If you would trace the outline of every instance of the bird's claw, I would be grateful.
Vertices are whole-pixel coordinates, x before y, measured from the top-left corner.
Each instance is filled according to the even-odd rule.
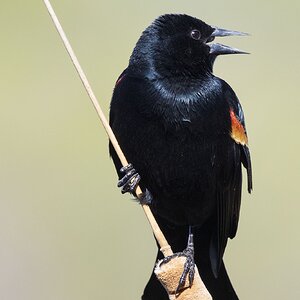
[[[184,253],[180,256],[184,256],[186,257],[186,261],[185,263],[183,272],[180,278],[178,286],[176,290],[176,295],[184,286],[186,281],[187,275],[189,280],[189,285],[190,287],[193,283],[195,271],[194,253],[187,248],[181,253]]]
[[[128,164],[128,165],[121,168],[120,171],[125,174],[118,182],[117,186],[120,187],[121,187],[121,193],[123,194],[128,192],[130,193],[134,193],[141,179],[140,175],[137,172],[133,167],[132,164]]]
[[[167,263],[172,259],[176,257],[186,257],[186,261],[184,265],[184,269],[181,276],[175,293],[178,294],[179,292],[185,285],[186,279],[188,275],[189,283],[190,287],[193,283],[195,272],[194,251],[193,234],[191,233],[190,232],[189,236],[187,248],[184,251],[175,253],[174,254],[163,259],[162,264]]]

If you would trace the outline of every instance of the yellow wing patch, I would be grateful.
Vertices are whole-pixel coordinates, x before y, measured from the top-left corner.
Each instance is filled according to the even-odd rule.
[[[233,110],[234,109],[230,109],[231,127],[231,136],[235,141],[237,143],[243,145],[247,145],[248,143],[248,139],[245,130],[243,126],[238,119],[235,114]]]

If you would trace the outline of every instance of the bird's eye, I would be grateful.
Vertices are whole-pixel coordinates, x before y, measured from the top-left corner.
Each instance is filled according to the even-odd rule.
[[[201,34],[199,30],[193,29],[195,30],[192,30],[190,34],[193,39],[196,40],[200,40],[201,36]]]
[[[212,36],[207,39],[207,43],[211,42],[216,38]]]

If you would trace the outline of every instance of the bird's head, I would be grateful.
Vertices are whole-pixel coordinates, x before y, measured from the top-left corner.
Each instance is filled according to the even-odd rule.
[[[211,26],[196,18],[187,15],[171,14],[167,14],[159,17],[145,30],[137,43],[130,60],[130,65],[134,65],[137,69],[146,71],[150,74],[156,73],[163,77],[169,74],[176,75],[181,75],[198,76],[212,71],[213,63],[218,55],[230,54],[247,53],[246,52],[227,46],[217,43],[212,43],[216,37],[230,36],[234,35],[239,36],[247,35],[241,32],[222,29],[217,27]]]

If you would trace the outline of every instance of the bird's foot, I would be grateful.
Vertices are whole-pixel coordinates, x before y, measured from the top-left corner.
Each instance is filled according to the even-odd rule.
[[[140,175],[137,172],[133,167],[132,164],[128,164],[128,165],[121,168],[120,171],[121,173],[125,173],[125,174],[118,182],[117,186],[120,187],[121,187],[121,193],[123,194],[128,192],[132,194],[133,193],[135,193],[137,187],[141,179]]]
[[[128,192],[132,194],[134,194],[141,179],[141,177],[133,167],[131,163],[127,165],[128,166],[122,167],[120,171],[125,174],[118,182],[118,187],[121,187],[121,193],[123,194]],[[142,194],[138,195],[138,199],[141,205],[142,204],[149,205],[151,204],[153,199],[152,195],[148,189],[146,189]]]
[[[192,235],[191,231],[190,231],[188,239],[188,243],[187,247],[184,251],[175,253],[174,254],[163,259],[162,264],[167,263],[172,259],[176,257],[186,257],[186,261],[184,265],[184,269],[181,276],[176,290],[176,295],[185,285],[185,284],[187,276],[188,276],[189,282],[189,286],[191,286],[193,282],[195,273],[194,251],[193,233]]]

